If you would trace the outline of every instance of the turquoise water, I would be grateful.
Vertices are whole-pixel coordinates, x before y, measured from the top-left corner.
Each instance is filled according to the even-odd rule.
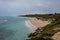
[[[0,18],[1,21],[1,18],[2,18],[2,20],[1,22],[0,20],[0,40],[26,40],[26,39],[29,34],[31,30],[27,27],[26,28],[25,22],[26,20],[30,20],[30,18],[18,18],[14,17],[1,17]],[[5,23],[4,21],[5,19]]]

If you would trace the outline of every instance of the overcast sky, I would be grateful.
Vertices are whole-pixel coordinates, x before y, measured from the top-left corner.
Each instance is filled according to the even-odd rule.
[[[13,16],[25,14],[29,14],[40,13],[49,13],[60,12],[60,0],[0,0],[0,16]]]

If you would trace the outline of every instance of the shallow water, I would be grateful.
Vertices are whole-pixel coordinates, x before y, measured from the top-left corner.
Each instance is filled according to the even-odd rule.
[[[26,39],[29,34],[31,30],[27,27],[26,28],[25,22],[26,20],[30,20],[30,18],[22,18],[10,17],[0,17],[0,40],[26,40]],[[2,21],[1,22],[1,20],[2,20]],[[7,21],[4,21],[5,20]]]

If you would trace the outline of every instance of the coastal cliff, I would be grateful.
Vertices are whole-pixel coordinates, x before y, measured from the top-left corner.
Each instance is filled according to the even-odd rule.
[[[29,20],[31,22],[31,24],[33,24],[34,26],[37,27],[37,29],[35,29],[35,31],[33,33],[30,33],[30,35],[28,35],[28,38],[26,40],[56,40],[57,39],[57,37],[60,37],[60,36],[57,36],[55,37],[56,34],[59,32],[60,32],[60,13],[55,13],[55,14],[35,14],[35,15],[23,15],[21,17],[32,17],[32,18],[37,18],[33,20],[33,19],[32,20]],[[60,40],[59,38],[58,38],[58,40]],[[47,21],[46,23],[44,22]],[[46,23],[48,23],[47,25]],[[46,24],[45,26],[44,24]],[[32,25],[31,27],[33,27]],[[37,20],[36,20],[37,19]],[[42,22],[42,23],[41,23]],[[44,26],[43,25],[44,25]]]
[[[45,18],[43,17],[43,18],[41,16],[42,20],[46,19],[46,20],[51,21],[51,23],[44,26],[45,27],[37,28],[35,31],[35,32],[32,33],[29,35],[27,40],[56,40],[54,37],[57,32],[60,32],[60,14],[51,14],[50,16],[46,17]],[[39,17],[36,17],[38,20],[41,19]],[[59,37],[58,40],[60,40]],[[58,36],[55,36],[58,37]],[[44,19],[43,18],[44,18]],[[37,22],[37,21],[36,21]],[[43,25],[44,25],[44,24]],[[60,37],[60,36],[59,36]]]

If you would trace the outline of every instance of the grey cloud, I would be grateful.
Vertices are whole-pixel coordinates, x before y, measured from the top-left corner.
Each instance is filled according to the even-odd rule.
[[[23,14],[29,12],[49,12],[47,13],[52,12],[60,12],[60,0],[0,0],[0,10],[3,11],[5,11],[5,13],[11,13],[15,14],[20,13],[20,14],[23,13]],[[2,12],[1,12],[1,13],[2,13]],[[4,14],[4,13],[3,13],[3,14]]]

